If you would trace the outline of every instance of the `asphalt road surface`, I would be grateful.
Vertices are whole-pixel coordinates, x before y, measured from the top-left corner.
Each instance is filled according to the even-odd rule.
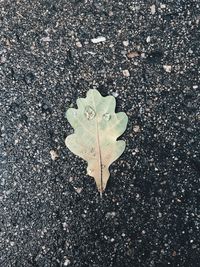
[[[199,75],[200,55],[200,4],[199,0],[156,1],[107,0],[103,1],[91,0],[31,0],[0,0],[0,267],[55,267],[59,266],[80,267],[195,267],[200,266],[200,93]],[[85,97],[88,89],[96,88],[103,95],[115,95],[117,102],[117,111],[125,111],[129,118],[128,128],[121,138],[127,142],[125,153],[110,167],[111,177],[101,200],[93,180],[86,174],[86,162],[72,154],[65,146],[64,139],[73,131],[65,117],[67,107],[77,107],[75,102],[78,97]]]

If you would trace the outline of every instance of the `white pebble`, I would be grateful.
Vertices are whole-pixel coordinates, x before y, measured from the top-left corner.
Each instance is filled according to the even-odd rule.
[[[126,48],[129,44],[129,41],[127,40],[125,41],[123,41],[123,44]]]
[[[76,41],[76,46],[79,48],[83,47],[82,46],[81,42],[79,40],[77,43]]]
[[[163,65],[164,70],[169,73],[171,72],[172,68],[172,66],[168,65]]]
[[[150,41],[150,37],[149,35],[146,39],[146,42],[149,43]]]
[[[156,11],[156,7],[157,6],[154,5],[150,6],[150,10],[152,15],[154,15]]]
[[[115,97],[118,97],[119,96],[118,92],[114,92],[111,94]]]
[[[122,71],[124,76],[127,77],[131,76],[130,75],[130,74],[129,70],[124,70]]]
[[[16,139],[14,142],[15,146],[16,145],[19,143],[19,139]]]
[[[99,37],[91,39],[91,42],[97,44],[95,43],[105,42],[106,40],[106,38],[102,36],[99,36]]]
[[[68,223],[64,222],[62,224],[64,230],[66,230],[68,225],[66,224]]]
[[[166,8],[166,5],[161,3],[160,6],[161,10],[162,9]]]
[[[64,263],[64,266],[68,266],[70,264],[70,260],[68,259],[66,259]]]

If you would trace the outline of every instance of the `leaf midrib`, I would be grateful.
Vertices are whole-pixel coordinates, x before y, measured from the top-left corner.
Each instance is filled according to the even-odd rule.
[[[98,157],[99,171],[99,175],[101,183],[100,193],[101,191],[101,194],[103,190],[102,169],[102,158],[101,151],[100,142],[99,133],[98,120],[98,116],[96,116],[95,121],[96,119],[96,138],[98,153]],[[96,106],[94,97],[94,93],[92,91],[92,97],[93,101],[94,109],[96,113],[97,114]]]

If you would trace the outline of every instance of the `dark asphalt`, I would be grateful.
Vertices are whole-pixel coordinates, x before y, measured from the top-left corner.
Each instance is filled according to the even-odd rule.
[[[200,54],[200,4],[199,0],[156,1],[140,0],[136,1],[58,0],[0,0],[0,267],[55,267],[59,266],[80,267],[198,267],[200,260],[200,90],[199,76]],[[125,152],[111,167],[111,174],[106,191],[101,201],[94,182],[86,173],[86,163],[74,155],[65,147],[64,138],[73,131],[65,117],[66,108],[74,106],[77,97],[85,97],[87,90],[92,88],[98,89],[102,95],[114,95],[117,100],[117,110],[126,112],[129,118],[128,128],[122,138],[128,142]]]

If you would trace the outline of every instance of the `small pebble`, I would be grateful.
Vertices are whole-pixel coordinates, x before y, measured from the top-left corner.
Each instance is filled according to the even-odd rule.
[[[68,259],[66,259],[64,263],[64,266],[68,266],[70,264],[70,260]]]
[[[152,15],[154,15],[156,11],[156,7],[157,6],[154,5],[150,6],[150,10]]]
[[[106,38],[102,36],[99,36],[99,37],[91,39],[91,42],[97,44],[95,43],[105,42],[106,40]]]
[[[75,191],[79,194],[82,192],[83,188],[79,187],[74,187]]]
[[[64,230],[66,230],[68,225],[66,224],[68,223],[64,222],[62,224]]]
[[[59,158],[59,156],[57,152],[53,150],[50,150],[51,159],[54,161],[58,158]]]
[[[133,128],[133,131],[136,133],[140,132],[140,126],[139,125],[135,125]]]
[[[150,37],[149,35],[146,39],[146,42],[149,43],[150,41]]]
[[[19,139],[16,139],[14,142],[15,146],[16,145],[19,143]]]
[[[169,73],[171,72],[172,68],[172,66],[168,65],[163,65],[164,70]]]
[[[130,75],[130,74],[129,70],[124,70],[122,71],[124,76],[127,77],[131,76]]]
[[[76,46],[79,48],[83,47],[82,46],[81,42],[79,40],[77,43],[76,41]]]
[[[126,48],[129,44],[129,41],[127,40],[125,41],[123,41],[123,44]]]
[[[117,92],[113,92],[112,94],[114,97],[118,97],[119,95],[119,93]]]
[[[166,5],[161,3],[160,6],[161,10],[162,9],[166,8]]]

